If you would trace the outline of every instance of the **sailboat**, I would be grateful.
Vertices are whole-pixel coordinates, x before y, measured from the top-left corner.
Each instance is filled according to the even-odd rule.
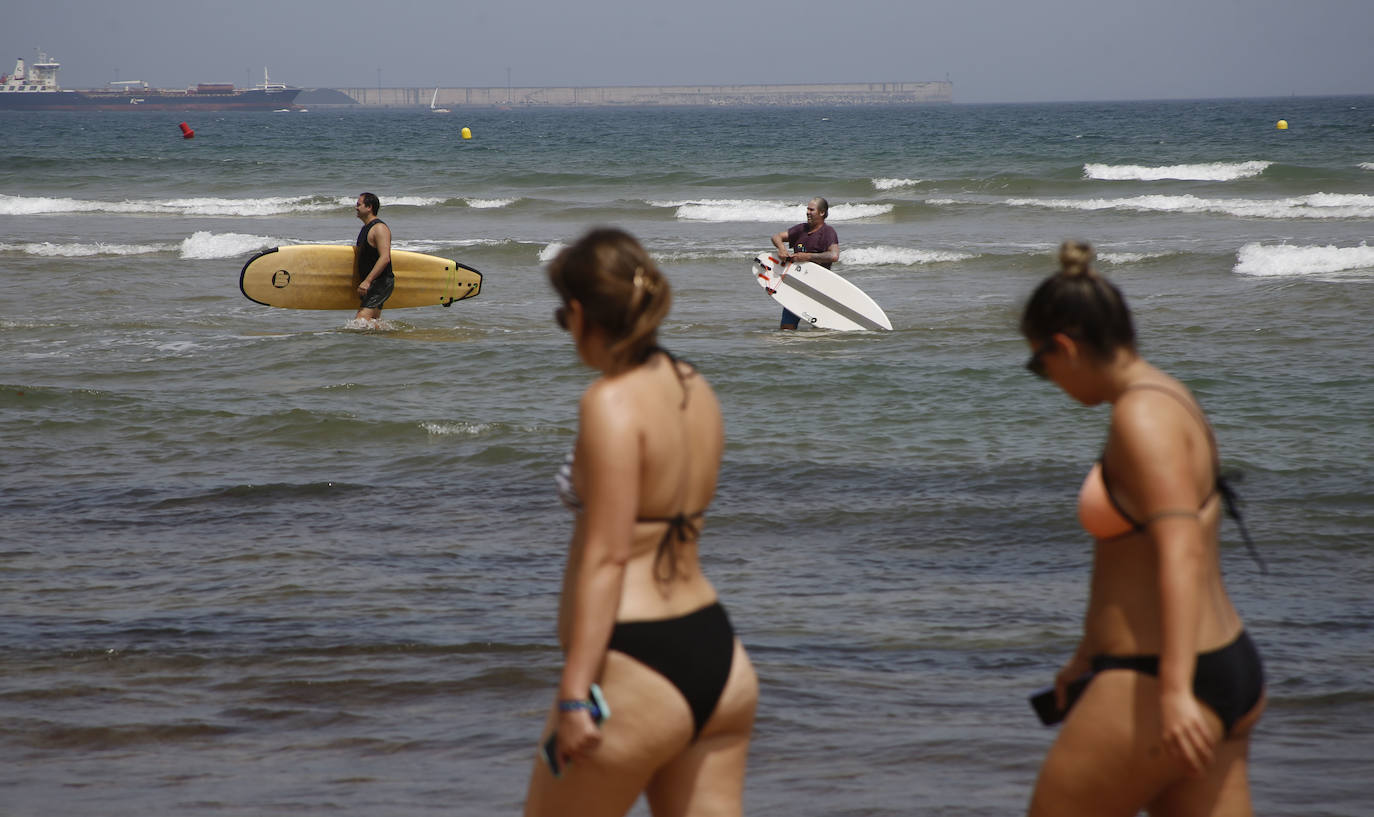
[[[438,86],[436,86],[430,105],[430,112],[433,113],[446,114],[451,113],[451,109],[436,107]]]

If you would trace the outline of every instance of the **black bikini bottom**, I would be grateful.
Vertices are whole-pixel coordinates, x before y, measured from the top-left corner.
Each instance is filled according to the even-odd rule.
[[[608,648],[625,654],[659,673],[679,690],[688,704],[693,716],[695,740],[714,711],[728,681],[734,654],[734,633],[724,608],[716,602],[683,616],[669,619],[616,622]]]
[[[1237,721],[1254,708],[1263,693],[1264,681],[1262,664],[1256,648],[1246,632],[1242,631],[1234,641],[1222,648],[1197,655],[1193,685],[1194,694],[1202,702],[1214,710],[1221,720],[1228,736]],[[1159,658],[1155,655],[1137,655],[1129,656],[1099,655],[1092,658],[1093,673],[1109,669],[1126,669],[1157,677]]]

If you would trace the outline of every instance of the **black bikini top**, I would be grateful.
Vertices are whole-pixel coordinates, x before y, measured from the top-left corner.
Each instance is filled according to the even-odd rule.
[[[654,523],[663,523],[668,526],[657,548],[655,559],[656,574],[662,561],[671,555],[674,542],[692,542],[697,540],[700,534],[700,522],[704,517],[705,509],[689,514],[682,512],[670,517],[637,517],[635,522]],[[574,462],[574,452],[569,450],[555,475],[556,492],[561,503],[572,512],[580,513],[584,507],[572,481],[572,469]],[[686,383],[678,365],[678,359],[666,350],[652,345],[646,352],[644,360],[661,351],[668,359],[683,388],[684,394],[682,408],[686,405]],[[675,561],[670,561],[667,576],[661,577],[666,581],[671,579],[676,573]]]

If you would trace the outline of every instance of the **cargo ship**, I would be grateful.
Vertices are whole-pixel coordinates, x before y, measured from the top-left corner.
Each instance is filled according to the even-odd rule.
[[[206,111],[237,110],[272,110],[289,109],[301,89],[271,82],[264,68],[264,83],[251,89],[238,89],[230,83],[204,83],[185,89],[154,89],[140,81],[113,82],[105,89],[63,90],[56,81],[60,64],[40,52],[37,60],[27,67],[23,59],[18,59],[13,73],[0,77],[0,110],[53,110],[76,111],[111,110]]]

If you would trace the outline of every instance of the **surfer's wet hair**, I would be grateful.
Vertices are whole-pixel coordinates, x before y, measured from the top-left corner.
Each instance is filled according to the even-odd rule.
[[[1037,286],[1024,308],[1020,324],[1021,334],[1035,345],[1047,343],[1056,332],[1068,335],[1082,344],[1098,359],[1108,360],[1121,348],[1136,349],[1136,337],[1131,314],[1123,294],[1114,284],[1097,272],[1093,265],[1095,251],[1085,242],[1070,240],[1061,245],[1058,257],[1060,271],[1048,277]]]
[[[671,289],[666,279],[639,242],[626,232],[615,228],[596,228],[558,253],[548,268],[549,280],[564,302],[578,300],[587,319],[606,332],[610,341],[609,351],[615,370],[627,369],[644,360],[656,346],[656,331],[671,307]]]
[[[375,194],[368,192],[364,192],[359,195],[364,203],[371,211],[375,215],[379,213],[381,206],[379,199]]]
[[[817,209],[822,216],[828,216],[828,201],[822,197],[816,197],[811,201],[816,204]]]

